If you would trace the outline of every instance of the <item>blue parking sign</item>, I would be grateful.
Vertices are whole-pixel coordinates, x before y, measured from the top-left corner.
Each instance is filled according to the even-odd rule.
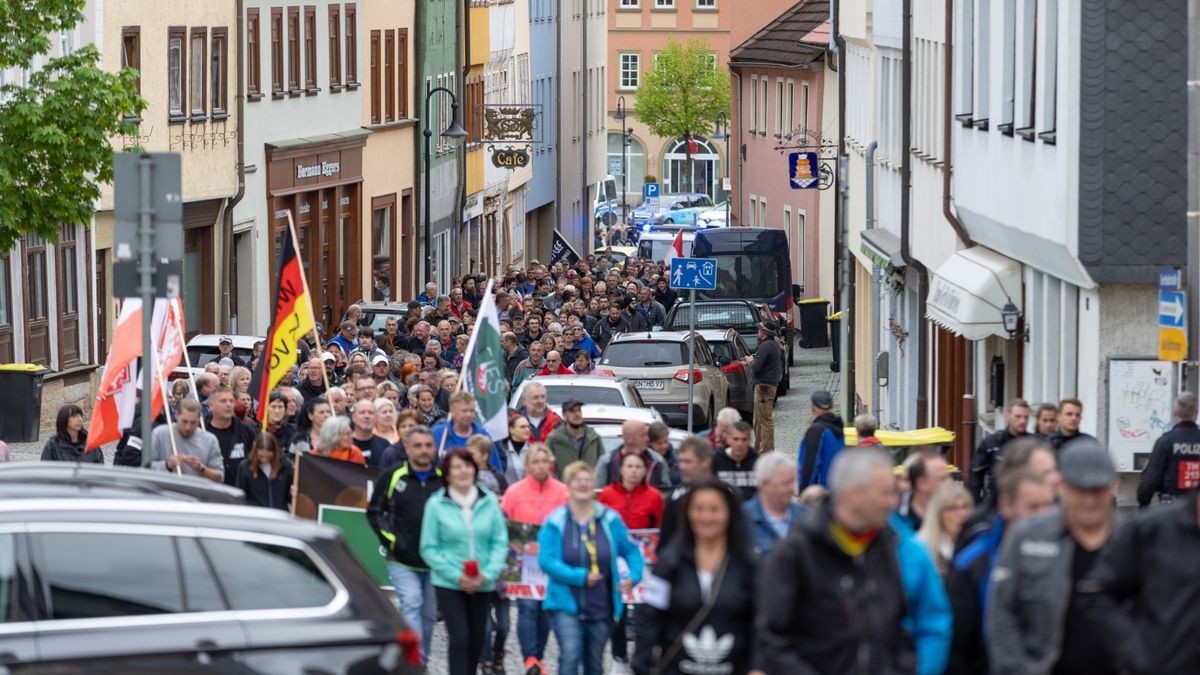
[[[656,183],[645,183],[643,189],[643,197],[647,199],[656,198],[660,197],[660,184]]]

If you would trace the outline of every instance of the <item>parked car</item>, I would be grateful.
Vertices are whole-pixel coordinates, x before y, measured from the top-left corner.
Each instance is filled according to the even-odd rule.
[[[0,500],[0,570],[4,570],[4,662],[7,670],[26,665],[36,672],[165,673],[408,673],[418,640],[385,594],[333,528],[271,510],[252,507],[158,501],[150,509],[144,500],[96,499],[68,500]]]
[[[665,261],[668,251],[672,248],[677,233],[669,232],[649,232],[642,235],[637,245],[637,257],[648,260],[657,261]],[[690,257],[694,240],[695,234],[684,231],[682,240],[684,257]]]
[[[596,404],[584,404],[581,409],[585,424],[592,425],[614,425],[619,426],[626,421],[633,420],[642,422],[648,425],[663,420],[662,415],[652,408],[646,407],[633,407]]]
[[[191,366],[190,372],[185,362],[173,371],[169,379],[179,379],[202,373],[207,364],[220,358],[219,344],[222,337],[230,337],[233,346],[232,354],[247,364],[252,360],[254,344],[264,341],[264,337],[238,335],[225,336],[214,334],[198,334],[187,342],[186,349]]]
[[[664,331],[649,333],[625,333],[615,336],[601,355],[597,368],[599,373],[629,379],[647,405],[659,411],[669,424],[686,427],[690,408],[695,428],[706,427],[714,418],[715,412],[727,405],[728,383],[705,339],[700,335],[695,336],[694,370],[688,371],[688,333],[683,331]],[[693,383],[694,393],[692,400],[688,398],[688,379]]]
[[[624,406],[634,408],[643,408],[644,404],[636,388],[624,380],[609,376],[591,375],[546,375],[524,380],[513,393],[510,399],[510,407],[515,409],[520,407],[522,397],[530,382],[537,382],[546,388],[547,404],[558,412],[565,401],[574,398],[586,404],[597,404],[609,406]]]
[[[244,504],[244,493],[240,489],[193,476],[178,476],[168,472],[133,470],[127,468],[84,463],[44,462],[16,462],[0,464],[0,499],[18,497],[25,498],[39,496],[39,490],[46,494],[84,498],[101,496],[127,498],[144,497],[225,504]]]
[[[714,204],[711,197],[704,193],[678,193],[660,197],[655,208],[645,204],[633,210],[629,216],[631,225],[640,232],[650,232],[663,225],[687,225],[694,226],[698,215],[713,208]]]
[[[727,203],[723,202],[714,206],[711,210],[705,211],[697,215],[696,220],[696,225],[698,229],[712,228],[717,227],[725,227],[728,225],[727,220]]]
[[[616,424],[600,423],[591,425],[601,438],[605,452],[613,451],[623,444],[622,424]],[[669,442],[672,451],[676,451],[680,443],[690,435],[685,430],[673,428],[669,432]]]
[[[359,301],[358,305],[363,309],[363,316],[359,324],[369,326],[375,331],[377,336],[384,333],[387,318],[396,318],[402,326],[408,313],[407,302],[369,302]],[[422,316],[427,315],[434,308],[427,306],[421,306]]]
[[[740,334],[732,328],[722,329],[699,330],[698,333],[705,338],[729,384],[728,406],[737,409],[747,421],[752,417],[754,405],[754,382],[748,370],[740,360],[752,354]]]
[[[695,328],[700,330],[732,328],[738,332],[751,354],[757,349],[759,323],[775,318],[769,307],[763,303],[751,300],[729,299],[725,300],[699,300],[695,303],[696,319]],[[688,330],[693,309],[692,303],[682,299],[669,310],[663,325],[663,330]],[[778,386],[777,396],[784,396],[790,389],[791,343],[782,332],[776,339],[783,352],[783,379]]]
[[[620,270],[624,268],[626,260],[630,257],[637,257],[637,248],[634,246],[605,246],[595,248],[593,254],[598,258],[602,256],[608,256],[613,268]]]

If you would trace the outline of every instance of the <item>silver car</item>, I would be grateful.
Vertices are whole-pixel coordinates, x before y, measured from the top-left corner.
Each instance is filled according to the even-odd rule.
[[[535,382],[545,387],[547,396],[547,405],[558,411],[566,400],[573,398],[587,404],[596,404],[642,408],[644,404],[637,390],[626,381],[609,376],[581,375],[546,375],[527,379],[514,391],[510,399],[510,407],[516,409],[522,406],[522,396],[530,383]]]
[[[598,373],[629,379],[647,405],[659,411],[669,425],[686,426],[690,409],[694,417],[694,428],[707,428],[715,418],[715,412],[726,406],[728,398],[728,383],[705,339],[698,334],[695,339],[694,370],[688,373],[688,333],[684,331],[664,331],[653,333],[624,333],[614,337],[602,354],[597,365]],[[688,379],[693,379],[694,394],[692,400],[688,398]]]

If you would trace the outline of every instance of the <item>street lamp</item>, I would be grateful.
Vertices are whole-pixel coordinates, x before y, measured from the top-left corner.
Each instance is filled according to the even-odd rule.
[[[425,199],[424,222],[424,249],[425,253],[424,270],[424,285],[432,281],[431,213],[431,183],[432,179],[431,162],[431,141],[433,134],[430,117],[430,103],[436,93],[446,93],[450,98],[451,102],[452,118],[449,127],[441,131],[441,135],[446,138],[455,139],[466,138],[468,134],[458,121],[458,103],[453,91],[445,87],[438,87],[428,91],[425,103],[424,154],[425,179],[424,194]]]
[[[1016,337],[1019,325],[1020,313],[1017,307],[1010,301],[1003,308],[1001,312],[1002,316],[1003,324],[1005,331],[1009,333],[1010,339]]]
[[[713,140],[724,140],[726,153],[724,162],[725,164],[725,182],[729,180],[730,150],[729,117],[724,111],[720,111],[717,117],[713,136]],[[724,190],[725,194],[726,208],[726,227],[730,226],[730,195],[728,190]]]
[[[624,128],[624,122],[627,117],[624,96],[618,96],[616,111],[613,116],[614,120],[621,123],[622,131],[622,206],[622,227],[626,224],[628,219],[627,206],[627,149],[630,143],[629,141],[632,130],[626,132]]]

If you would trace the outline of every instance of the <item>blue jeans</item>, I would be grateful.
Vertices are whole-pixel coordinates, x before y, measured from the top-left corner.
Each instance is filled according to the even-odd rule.
[[[522,660],[532,656],[541,661],[544,655],[545,648],[550,632],[550,618],[548,613],[543,610],[541,600],[517,599],[518,618],[517,631]]]
[[[485,624],[483,649],[479,659],[485,662],[491,662],[494,654],[503,652],[510,629],[510,601],[496,593],[488,612]],[[491,637],[494,630],[494,638]]]
[[[437,604],[429,572],[420,572],[412,570],[396,563],[389,562],[387,566],[389,576],[399,601],[401,613],[411,628],[421,634],[421,644],[422,660],[428,663],[434,629],[437,617]]]
[[[603,652],[613,626],[612,619],[588,621],[581,620],[578,616],[562,612],[554,612],[551,616],[560,654],[558,675],[579,675],[581,666],[583,675],[603,675]]]

